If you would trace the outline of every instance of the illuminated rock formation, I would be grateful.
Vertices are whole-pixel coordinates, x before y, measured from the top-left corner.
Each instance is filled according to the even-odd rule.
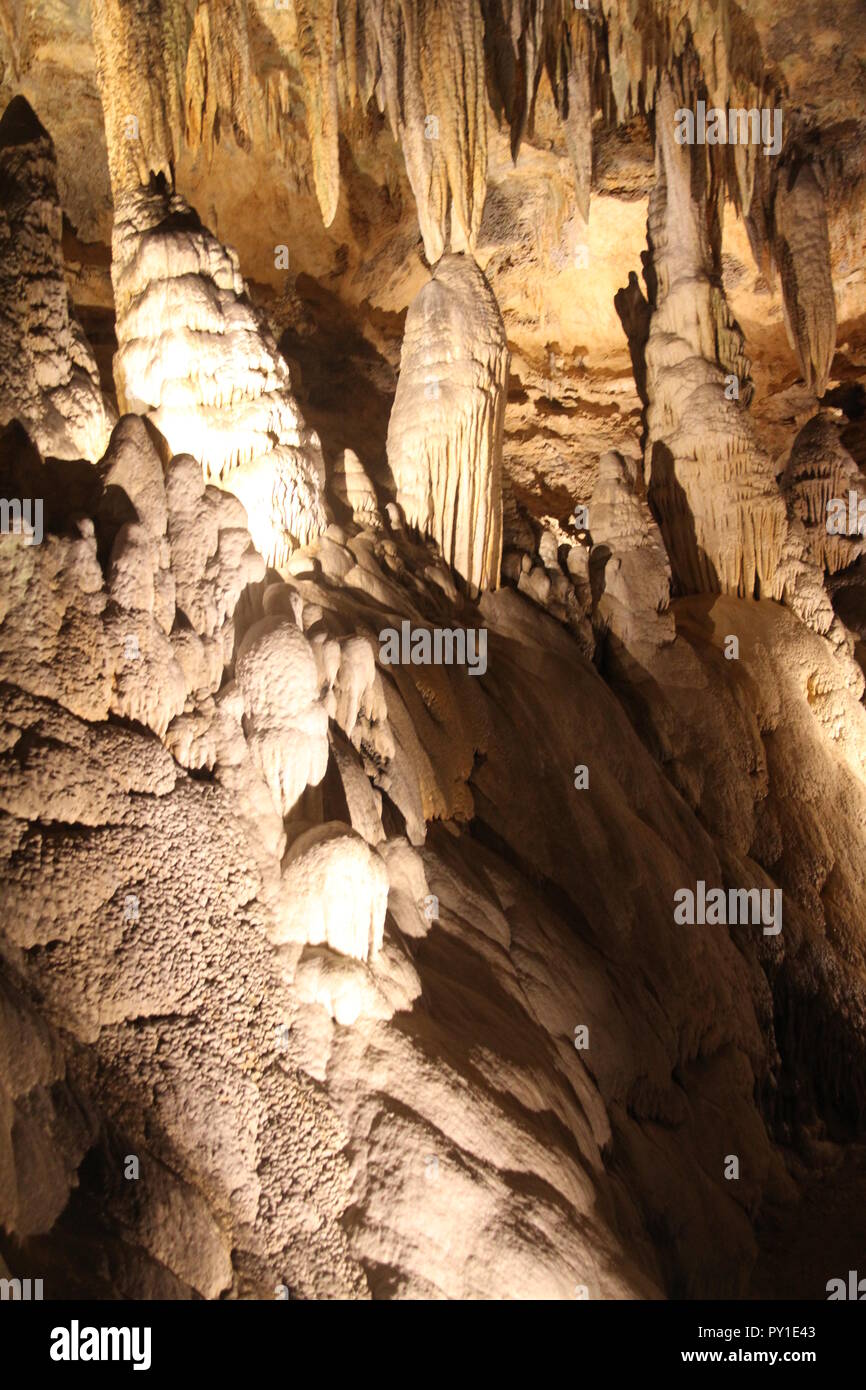
[[[268,564],[280,569],[294,549],[321,532],[327,523],[323,502],[324,469],[317,436],[306,429],[293,398],[288,368],[246,295],[236,258],[209,234],[183,200],[164,191],[141,191],[120,198],[116,211],[113,266],[119,348],[114,367],[122,407],[149,414],[175,453],[190,453],[200,460],[207,480],[233,491],[245,506],[253,539]]]
[[[773,254],[779,268],[784,298],[786,328],[807,388],[820,398],[826,389],[836,343],[836,309],[830,261],[827,218],[823,191],[810,164],[804,161],[798,168],[784,169],[780,173],[773,206],[775,232]]]
[[[329,822],[303,833],[291,846],[285,861],[283,882],[289,905],[280,926],[278,939],[316,946],[326,944],[332,951],[363,961],[376,956],[381,948],[388,893],[388,873],[382,858],[368,847],[362,837],[338,822]]]
[[[57,188],[18,218],[6,309],[10,400],[43,403],[45,361],[72,361],[65,318],[52,310],[31,359],[30,236],[53,251],[51,295],[65,282],[104,379],[115,349],[121,416],[106,447],[56,458],[34,412],[0,424],[0,1276],[44,1278],[46,1299],[815,1299],[863,1254],[841,1179],[862,1190],[865,1114],[866,555],[855,525],[866,460],[866,170],[860,63],[866,31],[860,0],[827,0],[820,17],[722,0],[336,0],[55,0],[17,0],[0,21],[0,101],[22,91],[57,144]],[[698,104],[727,108],[736,127],[781,112],[775,144],[679,145],[675,117]],[[673,907],[702,882],[727,900],[782,894],[781,932],[765,936],[759,921],[681,923]],[[435,659],[465,632],[483,639],[484,665]],[[415,663],[390,638],[405,628],[446,638]],[[14,525],[17,498],[43,502],[38,537]],[[848,502],[843,530],[828,530],[833,499]],[[823,1210],[819,1240],[808,1246],[801,1228]],[[41,169],[41,130],[21,167]]]
[[[56,157],[51,139],[22,95],[10,102],[0,122],[0,187],[2,191],[0,230],[0,427],[15,418],[22,422],[43,454],[69,459],[98,459],[107,444],[108,426],[95,360],[73,312],[64,276],[60,241],[62,215],[57,186]]]
[[[647,375],[647,467],[650,503],[657,514],[677,583],[684,592],[731,592],[743,596],[782,596],[780,565],[786,536],[785,508],[769,460],[756,445],[748,416],[736,396],[749,375],[741,338],[717,286],[718,229],[708,183],[709,176],[704,148],[677,143],[675,113],[678,105],[670,79],[663,77],[656,101],[656,183],[650,200],[649,233],[655,291],[646,355]]]
[[[281,569],[294,549],[322,531],[327,523],[323,504],[324,468],[317,436],[306,429],[293,397],[289,371],[262,319],[248,299],[236,256],[205,229],[194,210],[172,190],[179,97],[178,42],[162,26],[158,4],[142,12],[122,0],[97,0],[94,22],[115,204],[112,267],[119,349],[113,366],[121,408],[149,414],[175,454],[190,453],[200,461],[207,479],[233,491],[244,504],[255,543],[269,564]],[[154,51],[157,69],[143,76],[132,57],[141,44]]]
[[[598,480],[589,507],[593,547],[588,561],[595,619],[637,660],[656,647],[673,640],[676,631],[670,610],[670,567],[657,526],[649,511],[638,461],[609,453],[600,460]]]
[[[474,591],[498,586],[502,543],[501,459],[504,406],[509,359],[501,315],[484,276],[470,258],[447,255],[414,302],[407,317],[399,382],[388,432],[388,462],[397,487],[397,497],[410,526],[435,539],[444,558]]]
[[[247,739],[271,791],[276,809],[285,817],[307,785],[320,782],[328,765],[327,713],[318,700],[319,686],[314,656],[304,636],[294,625],[275,616],[253,626],[246,634],[239,648],[236,671],[238,684],[243,696]]]
[[[864,495],[863,477],[854,460],[842,444],[837,423],[828,412],[821,412],[808,421],[794,441],[788,462],[780,481],[792,515],[803,525],[810,555],[816,565],[832,574],[851,565],[866,548],[866,538],[857,529],[858,500]],[[849,492],[855,493],[855,518],[849,517]],[[845,518],[840,525],[835,514],[841,508]]]

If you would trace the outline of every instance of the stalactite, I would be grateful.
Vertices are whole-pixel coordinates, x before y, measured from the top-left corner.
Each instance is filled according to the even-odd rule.
[[[314,182],[325,226],[330,226],[336,214],[339,192],[339,158],[336,60],[337,26],[337,0],[294,0],[297,18],[299,55],[306,96],[308,131],[312,148]]]
[[[466,581],[471,591],[498,587],[502,542],[501,451],[509,357],[503,324],[496,301],[484,277],[470,257],[449,254],[439,262],[433,277],[414,300],[407,316],[399,382],[388,432],[388,461],[408,524],[437,540],[444,558]]]
[[[211,0],[196,10],[186,64],[185,87],[185,134],[188,145],[194,152],[201,144],[209,163],[224,130],[230,131],[239,148],[250,149],[252,136],[251,93],[251,68],[246,10],[243,0]]]
[[[592,169],[592,123],[594,108],[592,73],[594,59],[589,22],[584,12],[572,10],[570,19],[564,21],[560,29],[549,36],[547,63],[557,108],[563,123],[566,143],[575,173],[577,207],[585,223],[589,220]]]
[[[401,0],[399,7],[391,0],[384,0],[374,10],[382,76],[382,98],[392,129],[403,147],[407,171],[416,201],[427,258],[434,264],[449,242],[449,211],[457,226],[451,226],[451,242],[457,230],[465,245],[473,246],[480,226],[486,189],[487,153],[485,71],[480,9],[466,0]],[[463,61],[454,64],[453,55],[460,52]]]
[[[115,192],[128,191],[148,182],[151,173],[161,173],[171,181],[184,124],[184,71],[191,24],[183,0],[92,0],[92,23],[112,185]]]
[[[825,393],[835,350],[836,312],[830,260],[828,226],[823,192],[811,165],[805,161],[794,171],[782,172],[778,180],[773,207],[774,230],[773,253],[780,272],[784,302],[786,328],[807,388],[820,398]]]

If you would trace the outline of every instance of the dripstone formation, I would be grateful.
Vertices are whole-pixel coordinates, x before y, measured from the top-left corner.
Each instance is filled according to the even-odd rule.
[[[862,1255],[862,1145],[866,1115],[866,339],[866,121],[859,93],[866,21],[857,0],[784,17],[770,0],[524,0],[147,0],[57,0],[49,23],[36,0],[21,0],[0,32],[0,1278],[40,1278],[51,1299],[820,1298]],[[747,905],[774,903],[772,931]]]

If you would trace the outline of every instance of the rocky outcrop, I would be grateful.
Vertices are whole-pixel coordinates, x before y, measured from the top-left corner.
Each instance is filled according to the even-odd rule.
[[[501,459],[504,406],[509,360],[502,318],[485,278],[472,259],[462,256],[445,256],[408,312],[399,380],[388,432],[388,462],[408,525],[436,540],[445,559],[475,592],[498,585],[502,543]]]

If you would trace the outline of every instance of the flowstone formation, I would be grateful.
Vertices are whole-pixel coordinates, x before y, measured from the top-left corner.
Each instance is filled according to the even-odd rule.
[[[866,709],[866,124],[857,90],[866,23],[854,0],[780,18],[772,0],[328,0],[56,0],[20,0],[0,31],[0,847],[0,1282],[42,1279],[47,1299],[820,1299],[863,1255],[859,1199],[866,1183]]]

